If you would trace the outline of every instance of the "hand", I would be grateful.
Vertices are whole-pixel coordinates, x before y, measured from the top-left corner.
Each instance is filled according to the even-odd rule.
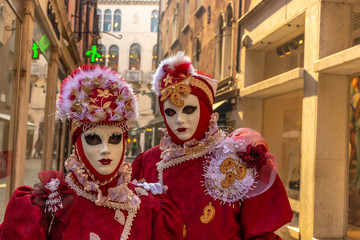
[[[159,183],[150,183],[144,182],[142,183],[137,183],[137,186],[139,186],[143,187],[146,191],[150,191],[153,195],[156,195],[166,193],[167,187],[168,186],[163,186]]]

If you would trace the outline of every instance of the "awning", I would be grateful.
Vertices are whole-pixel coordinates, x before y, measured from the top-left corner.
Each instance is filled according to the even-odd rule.
[[[232,111],[232,104],[228,101],[230,100],[224,100],[217,102],[213,104],[213,111],[216,112],[220,113],[223,112],[227,112]]]
[[[6,114],[0,113],[0,118],[6,120],[10,121],[10,115]],[[32,130],[35,129],[36,125],[36,124],[29,122],[27,122],[28,128]]]

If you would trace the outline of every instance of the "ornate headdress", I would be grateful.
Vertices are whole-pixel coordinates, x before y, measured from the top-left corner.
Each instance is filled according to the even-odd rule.
[[[162,102],[169,98],[175,106],[180,107],[183,105],[183,100],[181,99],[181,95],[187,95],[191,93],[202,99],[211,110],[214,101],[217,87],[217,81],[214,79],[194,69],[194,68],[189,57],[185,56],[183,52],[178,52],[177,54],[161,62],[154,76],[154,80],[153,89],[160,98],[160,102]]]
[[[126,132],[129,127],[129,120],[135,119],[137,115],[137,100],[132,91],[132,87],[124,81],[124,79],[110,69],[93,65],[85,65],[75,70],[63,82],[61,88],[60,97],[57,102],[57,118],[62,120],[69,119],[71,122],[71,128],[73,135],[73,140],[78,135],[75,133],[79,130],[84,131],[97,126],[102,125],[114,124],[120,127]]]

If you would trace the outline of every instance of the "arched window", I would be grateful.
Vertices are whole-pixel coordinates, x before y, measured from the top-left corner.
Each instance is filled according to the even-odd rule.
[[[98,19],[98,30],[101,31],[102,21],[102,12],[99,8],[97,11]]]
[[[119,53],[119,49],[118,46],[114,45],[113,45],[109,47],[108,63],[108,67],[117,72],[118,68]]]
[[[217,79],[221,80],[222,70],[222,66],[223,38],[224,18],[223,13],[220,13],[217,23],[215,31],[216,32],[215,39],[215,71],[214,75],[215,79]]]
[[[152,52],[152,71],[155,71],[156,70],[157,60],[158,59],[157,52],[157,45],[158,44],[154,45]]]
[[[105,66],[106,60],[106,49],[104,45],[100,45],[98,51],[98,52],[101,56],[101,57],[96,59],[97,64],[101,66]]]
[[[141,56],[141,48],[139,44],[132,44],[130,48],[129,59],[129,69],[132,70],[140,70]]]
[[[106,10],[104,16],[104,22],[103,31],[111,31],[111,12],[110,10]]]
[[[113,29],[113,31],[118,32],[121,30],[121,12],[120,10],[116,10],[114,13]]]
[[[157,30],[158,26],[158,12],[159,11],[156,10],[152,11],[151,18],[151,32],[157,32],[158,28]]]

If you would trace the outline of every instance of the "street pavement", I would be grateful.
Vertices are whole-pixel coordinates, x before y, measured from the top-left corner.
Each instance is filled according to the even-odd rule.
[[[39,180],[37,174],[41,169],[41,158],[31,158],[27,160],[26,159],[25,168],[25,172],[24,185],[27,185],[33,187],[35,183],[39,183]],[[1,178],[0,181],[0,222],[2,222],[4,217],[5,209],[5,196],[6,182],[6,178]]]

